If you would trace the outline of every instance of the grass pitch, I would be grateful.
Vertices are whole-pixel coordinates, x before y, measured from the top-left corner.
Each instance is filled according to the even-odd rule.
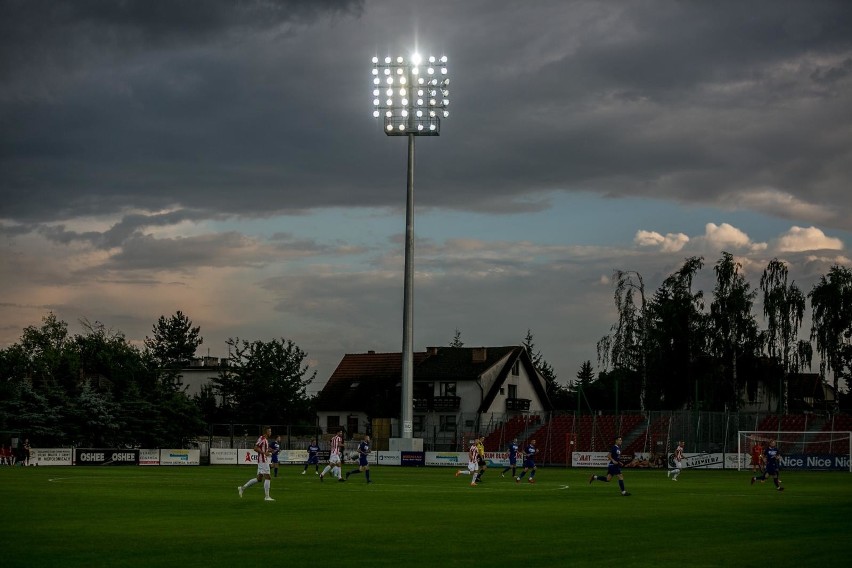
[[[211,466],[207,467],[0,467],[0,529],[3,566],[270,566],[349,565],[366,566],[616,566],[684,565],[693,566],[829,566],[846,556],[852,516],[852,476],[848,473],[782,472],[785,492],[775,491],[770,481],[750,486],[748,472],[684,470],[677,482],[668,480],[663,471],[625,471],[625,483],[632,496],[621,497],[616,482],[588,484],[589,474],[606,472],[586,469],[540,468],[534,485],[500,477],[500,468],[489,469],[480,487],[469,487],[469,476],[453,477],[454,469],[374,467],[370,486],[362,473],[341,484],[329,477],[322,484],[311,470],[303,477],[301,466],[284,466],[272,483],[273,502],[264,502],[261,484],[249,488],[241,500],[236,489],[255,474],[252,466]]]

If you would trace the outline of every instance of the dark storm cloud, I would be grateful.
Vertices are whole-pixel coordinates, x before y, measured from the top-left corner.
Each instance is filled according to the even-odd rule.
[[[838,226],[848,222],[847,184],[852,166],[852,134],[843,128],[852,107],[852,5],[848,2],[657,2],[454,2],[426,7],[407,2],[159,2],[3,3],[3,84],[0,88],[0,164],[2,168],[0,218],[23,221],[67,219],[79,215],[113,214],[127,207],[151,210],[188,208],[209,215],[262,216],[328,206],[398,206],[404,170],[405,141],[383,137],[368,116],[367,56],[401,46],[415,20],[422,35],[436,28],[435,45],[451,54],[451,114],[440,140],[419,139],[418,184],[430,189],[417,197],[422,205],[507,213],[546,207],[543,192],[581,190],[712,203],[735,203],[737,194],[765,188],[788,193],[810,203],[834,203]]]
[[[251,82],[269,69],[252,69],[254,53],[244,44],[265,33],[287,37],[291,27],[308,26],[319,18],[358,16],[362,1],[252,1],[26,2],[4,1],[0,10],[0,77],[0,122],[4,126],[0,146],[0,162],[5,172],[0,190],[6,198],[0,208],[0,218],[58,219],[108,213],[127,206],[155,209],[196,200],[186,193],[204,192],[199,204],[214,211],[225,202],[235,211],[233,195],[243,186],[251,193],[253,187],[269,187],[269,174],[263,171],[268,157],[255,149],[246,151],[255,160],[241,161],[246,136],[259,146],[274,145],[252,127],[267,120],[256,113],[259,102]],[[285,100],[273,86],[265,96]],[[280,185],[280,175],[274,175],[273,185]]]
[[[146,215],[138,214],[124,216],[122,220],[104,232],[94,231],[79,232],[67,230],[65,225],[43,226],[38,229],[39,233],[50,241],[66,244],[74,242],[85,242],[99,249],[106,249],[121,246],[130,238],[141,234],[144,228],[169,226],[186,221],[211,220],[211,214],[183,209],[178,211],[161,214]]]

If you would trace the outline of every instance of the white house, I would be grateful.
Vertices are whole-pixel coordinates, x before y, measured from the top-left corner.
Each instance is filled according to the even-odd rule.
[[[528,352],[523,346],[501,347],[431,347],[413,354],[414,364],[413,375],[414,437],[424,438],[428,447],[454,447],[460,439],[480,430],[495,414],[502,419],[525,413],[534,414],[551,410],[544,379],[535,368]],[[327,433],[343,426],[348,438],[358,433],[372,432],[377,448],[381,448],[388,437],[399,437],[398,420],[401,410],[402,353],[370,353],[346,354],[318,396],[317,407],[319,424]]]

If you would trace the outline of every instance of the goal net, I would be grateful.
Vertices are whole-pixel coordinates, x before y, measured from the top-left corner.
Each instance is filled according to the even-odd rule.
[[[750,469],[754,466],[752,456],[758,443],[764,450],[774,440],[781,456],[782,467],[786,469],[806,469],[843,470],[852,472],[852,432],[848,431],[738,431],[738,470]]]

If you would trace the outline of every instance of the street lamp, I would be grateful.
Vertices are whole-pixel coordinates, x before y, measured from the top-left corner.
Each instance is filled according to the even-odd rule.
[[[420,55],[416,53],[409,58],[385,56],[382,60],[377,55],[372,58],[372,85],[373,117],[382,119],[383,129],[388,136],[408,136],[408,148],[406,220],[404,274],[401,418],[402,426],[401,439],[413,439],[413,278],[412,255],[413,236],[414,144],[415,136],[439,136],[441,119],[448,117],[449,93],[449,79],[447,75],[447,56],[430,56],[424,60]]]

